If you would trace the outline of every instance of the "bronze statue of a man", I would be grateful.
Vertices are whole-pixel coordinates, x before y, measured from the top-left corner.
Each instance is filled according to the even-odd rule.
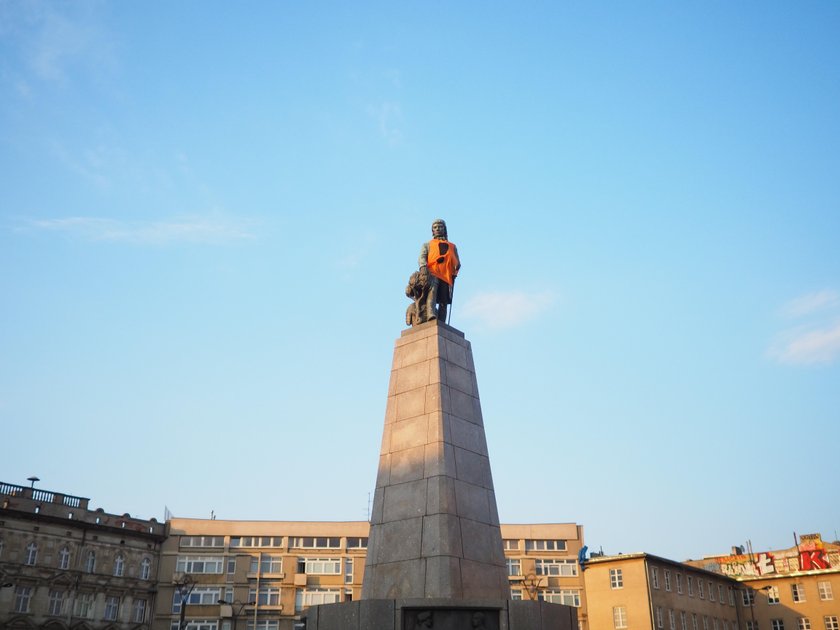
[[[422,245],[419,260],[419,270],[421,281],[427,282],[429,287],[424,306],[425,312],[419,314],[423,322],[438,318],[445,323],[448,305],[451,304],[454,282],[461,265],[455,244],[449,241],[445,222],[441,219],[436,219],[432,225],[432,239]]]

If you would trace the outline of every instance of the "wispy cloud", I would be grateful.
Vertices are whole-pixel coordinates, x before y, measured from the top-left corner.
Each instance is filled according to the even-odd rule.
[[[471,296],[463,306],[462,315],[466,318],[476,321],[479,325],[492,329],[504,329],[518,326],[537,317],[547,309],[555,300],[554,293],[547,291],[530,293],[522,291],[499,291],[495,292],[483,292]]]
[[[769,358],[780,363],[790,365],[807,365],[830,364],[840,358],[840,294],[831,288],[802,295],[786,303],[780,310],[781,314],[788,319],[796,319],[799,323],[778,333],[772,342],[766,353]]]
[[[823,309],[840,305],[840,293],[830,289],[825,289],[820,291],[803,295],[791,300],[782,307],[782,313],[788,317],[802,317]]]
[[[368,112],[377,122],[380,135],[389,145],[397,145],[401,143],[403,138],[402,127],[403,118],[400,103],[392,102],[384,102],[377,106],[372,106],[368,108]]]
[[[254,238],[250,228],[254,222],[217,216],[202,216],[192,215],[169,219],[153,221],[123,221],[109,218],[91,217],[75,217],[52,219],[33,220],[27,225],[31,229],[54,232],[91,241],[119,242],[143,245],[165,245],[183,243],[218,244]]]
[[[829,327],[814,329],[802,329],[781,333],[768,350],[768,356],[781,363],[796,365],[829,364],[840,358],[840,322],[836,322]]]
[[[6,26],[0,29],[0,35],[12,41],[24,65],[32,76],[42,81],[55,82],[65,82],[75,69],[80,67],[98,74],[115,65],[116,57],[111,36],[103,26],[101,6],[96,3],[63,3],[35,0],[25,3],[0,3],[0,21]]]

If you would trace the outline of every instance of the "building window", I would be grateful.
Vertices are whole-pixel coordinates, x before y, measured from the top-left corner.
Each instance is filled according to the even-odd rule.
[[[535,562],[535,571],[536,575],[555,576],[578,576],[577,564],[575,560],[559,559],[537,559]]]
[[[352,557],[346,557],[344,560],[344,580],[345,584],[352,584],[353,580],[354,562]]]
[[[525,551],[566,551],[566,540],[545,540],[525,539]]]
[[[719,622],[717,618],[713,618],[713,630],[719,630]]]
[[[709,580],[708,585],[709,601],[714,602],[715,600],[715,593],[714,584],[710,581]]]
[[[668,613],[669,617],[669,626],[670,630],[676,630],[676,618],[675,611],[669,609]]]
[[[723,585],[719,584],[718,587],[718,599],[721,604],[725,604],[724,597],[724,589]]]
[[[274,555],[261,555],[260,557],[254,556],[251,557],[250,568],[250,573],[257,573],[258,569],[261,574],[277,574],[282,573],[282,556]]]
[[[626,608],[622,606],[618,606],[613,608],[614,628],[618,630],[627,628],[627,619]]]
[[[798,620],[798,630],[811,630],[811,626],[810,621],[808,617],[799,617]]]
[[[623,576],[622,569],[610,569],[609,573],[610,577],[610,583],[611,589],[619,589],[623,588]]]
[[[65,570],[69,569],[70,565],[71,554],[69,548],[65,546],[59,552],[59,558],[58,569]]]
[[[224,537],[220,536],[182,536],[179,541],[179,546],[183,548],[208,547],[212,548],[217,547],[224,547]]]
[[[746,630],[758,630],[759,626],[757,621],[746,620],[745,624]]]
[[[833,595],[831,585],[831,583],[827,581],[818,582],[818,589],[820,600],[824,601],[833,600]]]
[[[688,630],[687,618],[687,614],[684,610],[680,612],[681,630]]]
[[[332,603],[337,603],[340,599],[340,589],[316,588],[297,590],[295,601],[295,608],[298,612],[309,606]]]
[[[199,574],[223,574],[223,557],[219,556],[182,556],[178,558],[176,565],[176,572],[182,573]]]
[[[118,612],[119,608],[119,597],[114,596],[110,596],[106,598],[104,617],[105,620],[113,621],[117,619]]]
[[[824,622],[825,630],[840,630],[840,626],[838,623],[838,617],[833,615],[824,617]]]
[[[247,630],[279,630],[279,620],[272,620],[268,619],[256,620],[256,626],[253,619],[247,621]]]
[[[580,591],[568,589],[546,589],[538,593],[538,600],[553,603],[563,604],[569,606],[580,607]]]
[[[290,548],[317,549],[336,549],[340,548],[340,538],[336,537],[294,537],[290,539]]]
[[[731,606],[735,606],[735,601],[734,588],[732,587],[728,587],[728,595],[729,605]]]
[[[662,628],[664,627],[663,616],[661,607],[656,606],[656,622],[657,628]]]
[[[367,549],[368,545],[368,537],[347,537],[347,549]]]
[[[280,603],[280,588],[275,586],[265,586],[259,588],[259,591],[253,588],[249,589],[249,601],[256,601],[258,606],[278,606]]]
[[[750,588],[745,588],[742,591],[742,602],[744,607],[754,606],[755,602],[755,592]]]
[[[146,605],[147,603],[145,599],[135,599],[132,606],[132,623],[142,623],[145,621]]]
[[[503,546],[505,551],[518,551],[520,548],[520,541],[517,539],[503,539]]]
[[[340,575],[341,571],[341,562],[340,558],[299,558],[298,563],[298,573],[305,573],[311,575]]]
[[[698,624],[697,617],[696,613],[692,613],[692,630],[698,630]]]
[[[248,537],[231,537],[230,542],[230,548],[243,547],[282,547],[282,537],[258,537],[250,536]]]
[[[522,601],[522,589],[516,588],[512,588],[511,591],[511,599],[515,601]]]
[[[651,567],[651,581],[654,589],[659,589],[659,585],[658,568],[656,567]]]
[[[678,594],[683,594],[682,575],[681,573],[677,573],[675,574],[676,586],[676,590]]]
[[[94,594],[90,593],[81,593],[76,596],[74,610],[74,615],[83,618],[92,618],[94,609]]]
[[[687,576],[687,587],[688,595],[693,598],[693,577],[691,576]]]
[[[218,630],[218,621],[214,620],[204,619],[202,620],[191,620],[186,623],[184,630]],[[170,630],[179,630],[179,622],[175,620],[170,623]]]
[[[95,572],[96,562],[96,556],[95,552],[91,550],[88,553],[86,557],[85,572],[86,572],[91,574]]]
[[[667,591],[671,591],[671,574],[670,570],[666,569],[663,572],[665,590]]]
[[[804,584],[800,583],[791,584],[792,602],[797,603],[806,601],[805,597],[805,593]]]
[[[28,586],[17,586],[15,592],[15,596],[14,611],[18,613],[25,613],[29,612],[30,600],[31,600],[32,588]]]
[[[698,595],[700,599],[704,599],[704,583],[702,579],[698,579],[697,583],[698,589]]]
[[[507,568],[507,572],[508,576],[521,576],[521,559],[515,559],[507,558],[506,561]]]
[[[709,630],[709,628],[708,617],[704,615],[702,620],[703,622],[703,630]]]
[[[771,619],[771,626],[772,630],[784,630],[784,624],[783,619]]]
[[[37,563],[38,547],[35,542],[32,542],[27,545],[26,549],[25,564],[29,566],[33,566]]]
[[[779,594],[779,590],[777,586],[772,586],[767,588],[767,592],[768,602],[770,605],[774,605],[779,604],[780,600]]]
[[[151,561],[149,558],[145,558],[141,561],[140,570],[140,580],[149,580],[151,573]]]
[[[176,590],[173,594],[173,598],[172,613],[180,613],[182,602],[188,605],[216,605],[221,597],[222,587],[200,587],[196,586],[189,594],[183,594]],[[253,597],[248,600],[253,602]]]
[[[49,593],[48,610],[48,614],[54,616],[59,616],[63,614],[64,591],[56,590],[50,590]]]
[[[114,558],[113,575],[117,577],[122,577],[124,574],[125,561],[123,555],[119,554]]]

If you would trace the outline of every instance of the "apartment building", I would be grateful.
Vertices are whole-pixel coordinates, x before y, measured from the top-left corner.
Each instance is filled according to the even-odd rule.
[[[168,521],[168,535],[161,552],[157,602],[153,627],[160,630],[292,630],[306,607],[313,605],[358,599],[361,593],[369,527],[367,522],[230,521],[176,518]],[[507,559],[512,598],[541,600],[577,606],[585,623],[585,598],[578,558],[583,542],[583,528],[574,524],[544,524],[540,525],[501,525]]]
[[[774,550],[753,552],[741,547],[734,547],[729,555],[709,556],[689,563],[736,580],[744,587],[739,604],[742,608],[743,630],[840,630],[840,544],[823,541],[820,534],[808,534],[797,538],[795,546]]]
[[[738,630],[740,626],[738,601],[740,597],[738,581],[723,575],[646,553],[632,553],[610,556],[591,557],[585,564],[584,583],[589,604],[588,609],[589,629],[594,630]]]
[[[158,556],[164,537],[164,523],[133,518],[128,514],[110,514],[101,509],[89,510],[89,499],[36,488],[34,479],[29,487],[0,482],[0,624],[0,628],[15,629],[148,630],[155,600]]]

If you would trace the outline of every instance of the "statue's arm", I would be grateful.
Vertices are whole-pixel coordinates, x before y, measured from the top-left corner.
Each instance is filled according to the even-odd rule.
[[[428,242],[424,242],[421,248],[420,255],[418,261],[419,268],[423,268],[427,266],[428,256],[429,250],[429,246]]]
[[[458,261],[457,267],[456,268],[456,272],[460,270],[461,266],[460,257],[457,247],[453,243],[452,245],[454,249],[456,258]]]

